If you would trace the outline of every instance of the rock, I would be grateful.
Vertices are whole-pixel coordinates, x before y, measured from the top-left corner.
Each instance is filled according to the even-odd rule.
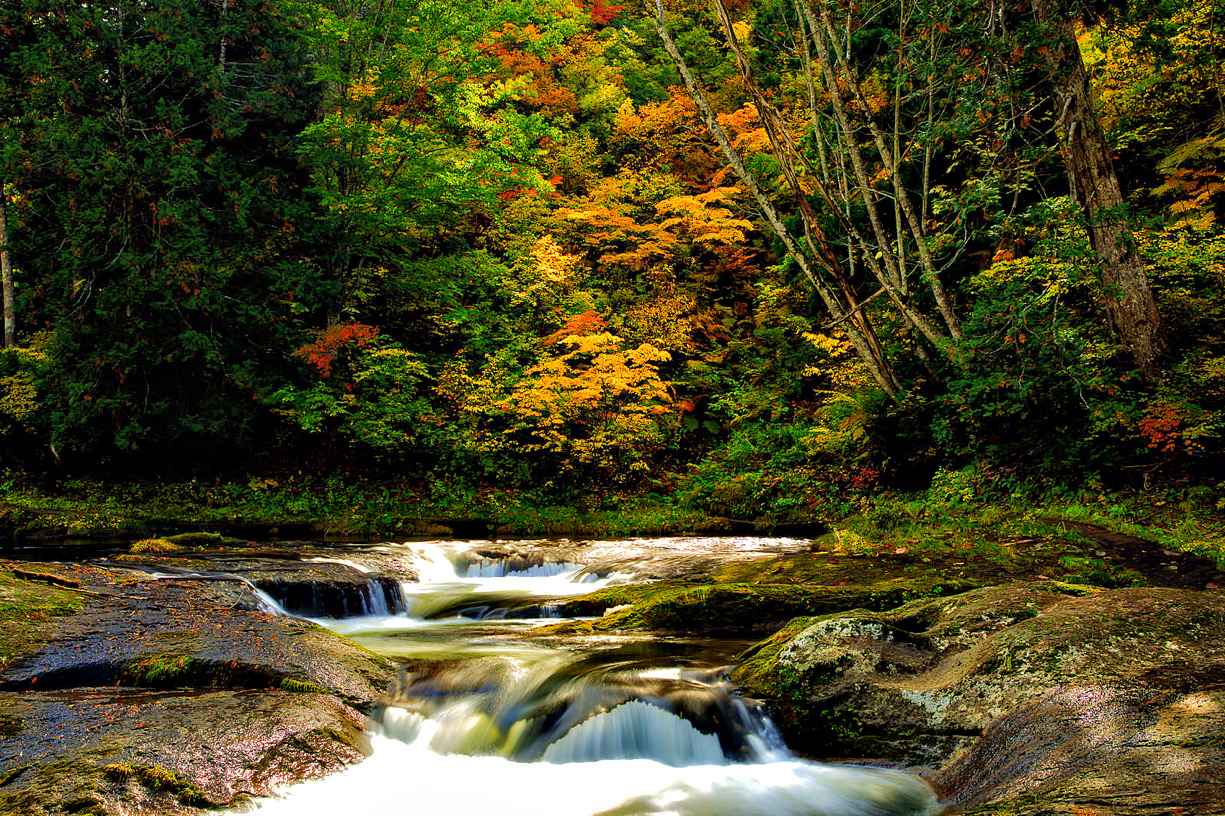
[[[245,579],[269,595],[290,614],[314,618],[342,618],[361,615],[396,613],[405,610],[400,582],[417,580],[416,571],[400,556],[374,548],[355,549],[305,545],[293,550],[267,547],[225,550],[168,557],[149,547],[120,557],[122,563],[164,573],[214,577],[222,573]]]
[[[24,620],[0,619],[0,641],[13,649],[0,678],[0,812],[33,815],[54,813],[141,814],[185,813],[239,803],[245,796],[266,793],[279,784],[325,774],[362,757],[368,750],[363,731],[364,715],[387,688],[394,673],[391,663],[310,622],[265,613],[248,583],[235,577],[203,580],[198,575],[156,579],[141,570],[74,564],[17,565],[12,574],[31,574],[39,583],[20,581],[4,587],[4,599],[21,599],[22,584],[58,595],[47,611]],[[13,628],[21,628],[21,637],[8,637]]]
[[[1016,813],[1072,813],[1068,808],[1111,802],[1103,814],[1148,813],[1157,804],[1193,809],[1212,799],[1204,786],[1225,752],[1213,742],[1207,751],[1186,749],[1225,729],[1219,688],[1225,677],[1225,594],[1162,588],[1126,589],[1090,592],[1049,581],[979,589],[954,597],[917,601],[889,612],[858,611],[794,621],[774,637],[754,647],[732,676],[749,694],[768,698],[790,744],[814,756],[872,757],[926,769],[953,805],[972,808],[1008,800]]]
[[[1002,812],[993,803],[1007,802],[1009,816],[1044,816],[1048,814],[1078,814],[1082,816],[1138,816],[1157,813],[1205,816],[1224,814],[1225,746],[1219,736],[1225,732],[1225,693],[1218,689],[1188,692],[1138,685],[1112,684],[1064,687],[993,722],[979,740],[931,781],[953,806],[984,815]]]
[[[15,816],[62,813],[120,814],[124,813],[175,814],[240,804],[251,796],[268,795],[277,785],[327,774],[370,753],[361,715],[331,695],[277,692],[179,690],[170,692],[91,688],[62,692],[0,694],[0,703],[10,721],[0,751],[0,811]]]
[[[583,597],[559,603],[556,608],[561,616],[604,615],[597,620],[563,624],[553,627],[552,631],[609,631],[635,629],[693,632],[765,629],[779,626],[795,616],[863,607],[883,609],[897,606],[909,598],[946,594],[966,590],[970,583],[935,579],[894,579],[861,586],[803,586],[779,584],[713,584],[667,583],[610,587]]]

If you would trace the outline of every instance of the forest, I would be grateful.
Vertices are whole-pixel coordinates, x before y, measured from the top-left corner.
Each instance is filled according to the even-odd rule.
[[[729,0],[608,3],[604,0],[121,0],[99,5],[55,0],[4,0],[0,18],[0,252],[4,276],[4,349],[0,353],[0,484],[52,493],[87,482],[242,495],[342,490],[443,511],[555,505],[597,510],[647,501],[719,517],[787,522],[843,518],[873,495],[927,490],[947,500],[1065,495],[1098,502],[1120,491],[1211,513],[1225,506],[1225,228],[1225,5],[1219,0],[1074,3],[1069,0]]]

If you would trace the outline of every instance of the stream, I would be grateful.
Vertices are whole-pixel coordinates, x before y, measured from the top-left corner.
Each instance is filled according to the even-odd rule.
[[[703,816],[914,816],[939,812],[930,787],[912,775],[887,769],[818,763],[792,756],[760,704],[739,696],[722,671],[751,641],[642,635],[556,636],[542,629],[559,620],[556,602],[610,585],[646,580],[663,565],[712,557],[678,539],[582,550],[580,559],[562,545],[535,558],[495,558],[476,552],[490,542],[379,545],[380,556],[393,553],[413,562],[421,581],[401,584],[398,599],[375,591],[351,617],[310,619],[402,664],[402,675],[369,721],[372,756],[340,773],[286,788],[281,797],[256,801],[255,811],[265,816],[361,813],[475,816],[574,816],[652,814]],[[799,543],[734,538],[720,544],[720,557],[755,557]],[[347,565],[368,572],[357,549]],[[279,598],[264,596],[270,607],[287,614]]]

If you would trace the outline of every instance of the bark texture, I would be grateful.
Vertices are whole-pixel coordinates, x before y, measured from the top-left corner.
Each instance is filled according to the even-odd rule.
[[[0,179],[0,283],[2,287],[3,322],[3,347],[14,348],[16,344],[14,292],[13,274],[7,224],[7,203],[3,194],[3,181]]]
[[[1058,126],[1072,189],[1084,217],[1091,245],[1096,255],[1111,326],[1131,352],[1142,376],[1149,381],[1157,379],[1168,345],[1165,330],[1126,216],[1124,199],[1095,106],[1089,80],[1076,37],[1075,23],[1062,5],[1054,0],[1031,0],[1035,19],[1050,36],[1043,53],[1050,74],[1059,117]]]

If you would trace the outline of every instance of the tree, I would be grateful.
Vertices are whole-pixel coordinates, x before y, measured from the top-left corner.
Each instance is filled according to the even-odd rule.
[[[1126,215],[1126,205],[1095,105],[1089,78],[1077,40],[1075,24],[1067,9],[1054,0],[1031,0],[1031,7],[1044,43],[1039,47],[1049,71],[1070,185],[1080,207],[1097,260],[1111,326],[1130,351],[1142,376],[1150,382],[1158,378],[1168,342],[1144,266]]]
[[[16,348],[16,325],[14,308],[14,287],[7,213],[7,195],[3,177],[0,177],[0,285],[2,289],[3,317],[3,344],[5,348]]]
[[[56,444],[66,454],[160,461],[214,455],[253,438],[263,415],[254,397],[267,387],[268,367],[283,364],[271,350],[284,343],[293,310],[309,312],[320,291],[308,263],[301,263],[296,235],[310,202],[300,194],[303,179],[290,146],[312,105],[304,50],[284,6],[172,0],[154,5],[128,0],[102,5],[23,0],[2,12],[6,83],[19,91],[7,110],[17,145],[5,150],[2,172],[24,195],[19,229],[10,222],[10,243],[28,283],[26,326],[51,330],[46,369],[47,413]]]

